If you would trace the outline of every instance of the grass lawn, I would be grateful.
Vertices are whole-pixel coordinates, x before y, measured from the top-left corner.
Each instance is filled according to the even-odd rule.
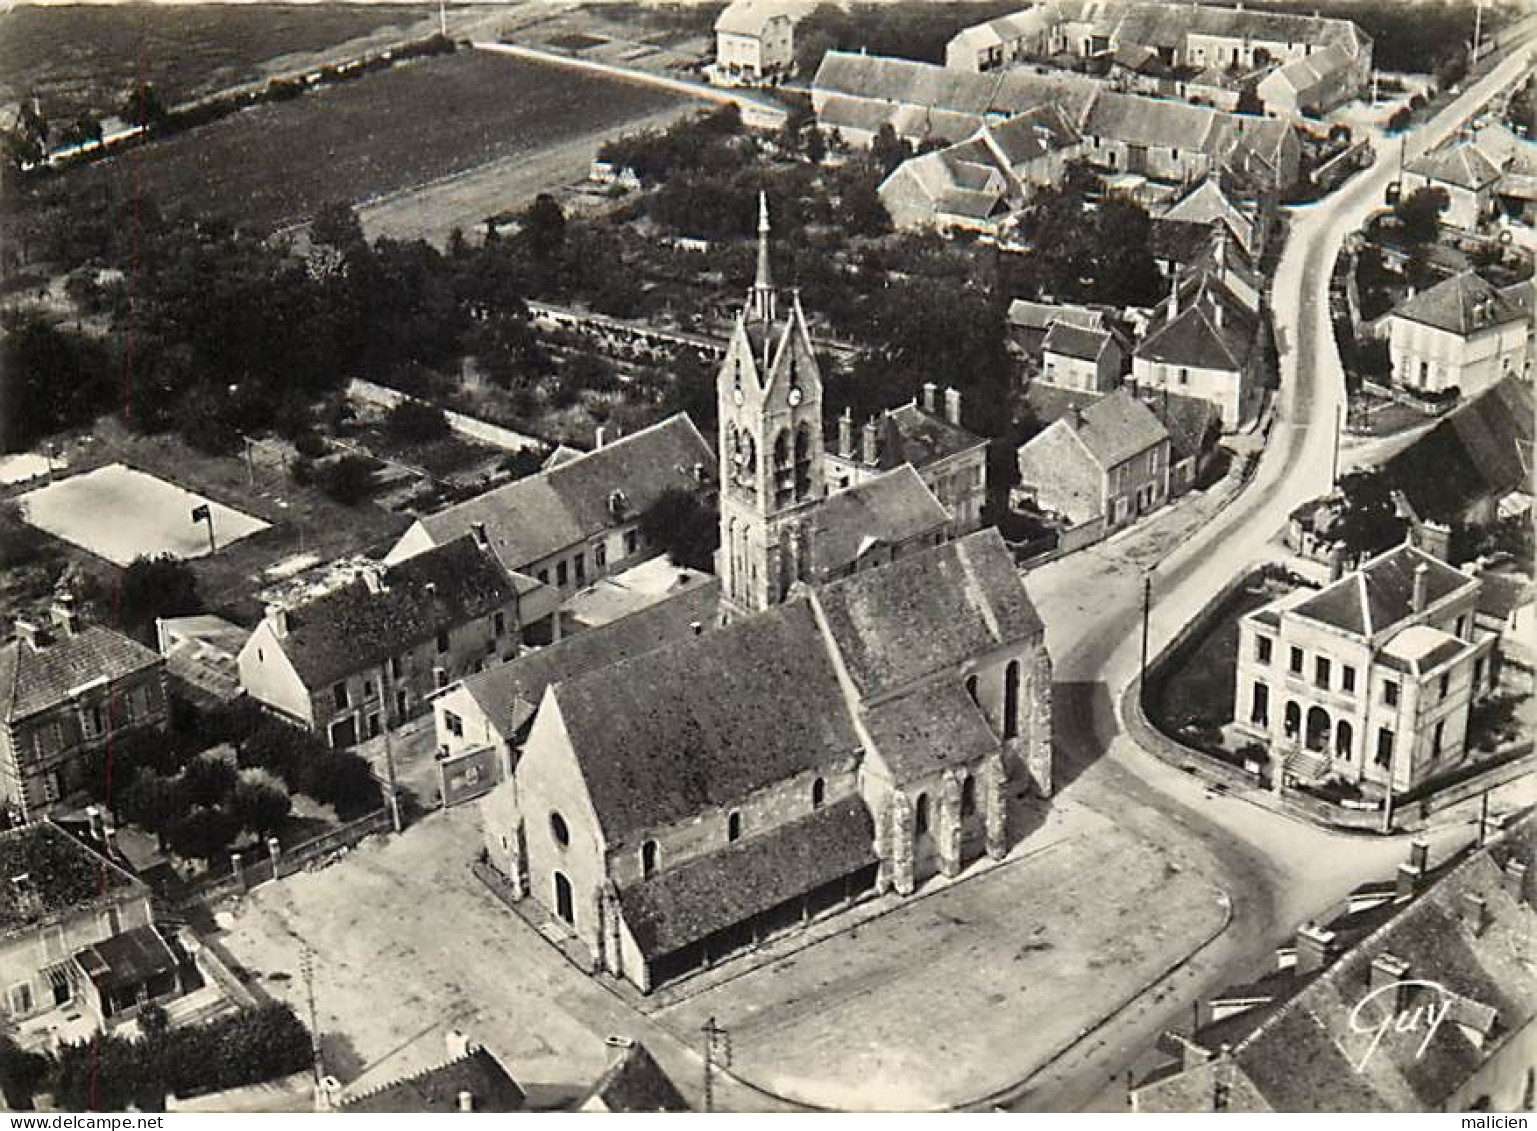
[[[274,228],[303,222],[326,202],[372,200],[502,159],[531,155],[562,140],[687,103],[678,96],[618,81],[581,75],[504,56],[463,50],[453,55],[419,60],[289,101],[260,105],[203,127],[73,172],[73,176],[118,179],[121,196],[129,197],[136,175],[151,198]]]
[[[1172,734],[1192,724],[1219,727],[1231,721],[1234,715],[1234,683],[1237,669],[1238,623],[1242,617],[1288,591],[1287,586],[1255,576],[1233,596],[1203,636],[1194,641],[1183,657],[1177,657],[1161,686],[1156,689],[1149,716],[1163,730]]]
[[[114,113],[126,92],[140,79],[152,83],[168,103],[180,102],[228,87],[313,65],[316,51],[344,59],[383,43],[435,31],[435,15],[423,5],[326,3],[314,4],[209,4],[162,6],[145,2],[104,5],[13,5],[0,18],[0,101],[11,102],[35,91],[49,120],[62,123],[83,112]]]

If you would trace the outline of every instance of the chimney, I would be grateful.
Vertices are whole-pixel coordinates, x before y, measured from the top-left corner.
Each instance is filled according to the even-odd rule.
[[[90,838],[98,844],[104,845],[106,841],[105,821],[99,806],[91,805],[85,809]]]
[[[1208,296],[1211,302],[1213,322],[1217,329],[1222,329],[1223,325],[1224,311],[1221,303],[1215,294],[1208,292]]]
[[[703,630],[703,622],[696,620],[690,622],[690,628],[692,635],[697,636],[701,635]]]
[[[1450,559],[1450,549],[1451,531],[1449,525],[1428,521],[1411,524],[1415,545],[1426,553],[1444,561]]]
[[[845,408],[838,422],[838,433],[839,455],[846,458],[853,458],[855,453],[854,428],[851,409]]]
[[[1423,890],[1428,876],[1428,845],[1423,842],[1417,841],[1411,844],[1409,858],[1398,866],[1396,881],[1395,900],[1400,902],[1411,898]]]
[[[1403,1009],[1408,995],[1408,987],[1404,984],[1408,976],[1410,966],[1407,962],[1388,952],[1382,952],[1375,956],[1371,963],[1369,975],[1369,987],[1373,992],[1388,986],[1396,986],[1391,998],[1391,1009],[1395,1014]]]
[[[48,640],[45,630],[35,622],[28,619],[18,617],[14,621],[14,629],[17,637],[33,651],[39,651],[46,647]]]
[[[696,461],[693,465],[693,476],[696,484],[703,486],[707,481],[707,472],[706,465],[702,462]]]
[[[62,592],[55,597],[51,610],[51,616],[54,626],[61,636],[71,637],[80,633],[81,625],[79,613],[73,595]]]
[[[1179,267],[1175,266],[1173,281],[1169,296],[1167,322],[1173,322],[1178,318],[1180,311],[1180,299],[1179,290],[1181,281]]]
[[[933,382],[927,381],[922,384],[922,406],[925,411],[932,413],[938,413],[937,400],[937,385]]]
[[[608,500],[608,508],[611,515],[615,518],[622,518],[627,508],[627,501],[623,490],[615,490],[610,493]]]
[[[1345,547],[1341,544],[1337,543],[1332,545],[1329,551],[1330,583],[1338,581],[1344,576],[1345,556]]]
[[[1310,921],[1303,924],[1296,933],[1296,969],[1299,974],[1306,974],[1320,969],[1326,964],[1331,953],[1335,939],[1335,933]]]
[[[474,1094],[468,1090],[459,1090],[457,1098],[457,1110],[462,1113],[473,1113],[475,1110],[475,1103]]]
[[[876,418],[873,417],[862,426],[862,462],[871,466],[876,466],[879,460],[878,445],[878,430]]]
[[[1076,403],[1071,403],[1064,417],[1070,428],[1076,432],[1082,428],[1084,422],[1081,407]]]
[[[1428,578],[1429,566],[1422,562],[1415,567],[1413,577],[1412,608],[1414,613],[1422,613],[1425,609],[1427,602]]]
[[[483,548],[489,548],[489,539],[487,533],[486,524],[482,521],[476,521],[471,523],[471,530],[477,545]]]
[[[607,433],[606,426],[601,424],[596,427],[595,434],[595,449],[601,449],[605,446]]]
[[[448,1060],[453,1061],[463,1058],[471,1051],[471,1042],[465,1033],[457,1028],[451,1028],[445,1032],[445,1049]]]
[[[945,392],[945,416],[952,425],[961,426],[961,391],[953,387],[946,387]]]
[[[289,634],[291,626],[289,610],[284,606],[275,604],[268,606],[265,617],[274,635],[280,639],[286,638]]]
[[[1464,892],[1462,899],[1462,909],[1463,919],[1472,935],[1476,938],[1481,936],[1488,922],[1488,918],[1486,901],[1482,896],[1472,892]]]

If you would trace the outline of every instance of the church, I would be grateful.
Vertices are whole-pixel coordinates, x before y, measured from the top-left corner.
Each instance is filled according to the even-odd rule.
[[[823,451],[822,382],[800,300],[773,287],[767,212],[760,204],[759,269],[717,378],[720,427],[720,623],[547,686],[510,777],[481,801],[486,859],[515,898],[535,898],[590,958],[591,968],[649,991],[877,893],[912,894],[935,875],[956,876],[983,856],[1000,859],[1010,850],[1009,800],[1026,789],[1045,797],[1052,791],[1051,668],[1043,625],[996,529],[953,537],[950,513],[906,463],[830,495]]]

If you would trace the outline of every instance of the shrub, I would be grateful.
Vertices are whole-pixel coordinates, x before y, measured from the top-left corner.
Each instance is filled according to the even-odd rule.
[[[287,817],[291,809],[291,800],[283,790],[259,781],[241,781],[234,789],[231,799],[231,808],[234,816],[246,830],[264,839],[273,834]]]
[[[396,441],[413,445],[429,443],[446,437],[451,430],[444,410],[436,406],[413,400],[405,400],[394,406],[388,413],[385,419],[386,432]]]
[[[340,504],[350,507],[360,504],[371,495],[373,488],[373,465],[368,459],[353,455],[348,455],[322,467],[319,476],[319,485],[326,495]]]
[[[182,791],[191,804],[210,807],[223,804],[234,790],[238,776],[234,767],[224,760],[200,757],[191,761],[183,772],[181,780]]]
[[[215,807],[196,807],[172,823],[166,833],[171,848],[176,854],[185,858],[209,861],[225,852],[234,841],[240,830],[238,822],[226,809]]]
[[[9,1035],[0,1035],[0,1092],[11,1110],[32,1110],[33,1097],[48,1073],[51,1066],[48,1057],[21,1049]]]
[[[296,431],[292,441],[297,453],[306,459],[314,459],[323,456],[327,450],[323,438],[312,428],[306,427]]]

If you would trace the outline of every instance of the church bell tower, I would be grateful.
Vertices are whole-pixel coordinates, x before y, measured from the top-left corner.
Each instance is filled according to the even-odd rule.
[[[787,303],[772,283],[771,229],[766,198],[760,193],[756,278],[738,317],[717,380],[720,476],[720,546],[716,568],[722,584],[722,605],[728,618],[767,608],[784,600],[793,582],[807,578],[811,552],[809,512],[825,495],[822,422],[822,382],[798,294],[790,292]]]

